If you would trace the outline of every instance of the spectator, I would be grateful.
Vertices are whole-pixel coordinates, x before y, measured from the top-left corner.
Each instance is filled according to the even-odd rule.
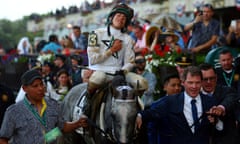
[[[74,44],[75,53],[81,54],[80,53],[86,54],[87,50],[87,46],[88,44],[87,39],[81,32],[81,28],[78,26],[73,26],[73,35],[72,33],[71,38]]]
[[[235,48],[239,48],[240,46],[240,20],[235,20],[234,22],[233,20],[233,25],[229,26],[228,33],[226,37],[227,46],[228,45],[231,47]]]
[[[38,71],[34,70],[29,70],[23,74],[21,78],[22,86],[26,94],[24,100],[9,107],[6,112],[4,118],[0,132],[0,143],[8,143],[11,139],[11,143],[27,143],[31,144],[44,143],[56,142],[56,137],[61,135],[61,131],[64,132],[70,132],[80,127],[87,127],[87,122],[86,118],[82,117],[75,121],[71,122],[64,121],[62,115],[61,109],[57,102],[50,99],[44,98],[45,92],[45,87],[43,82],[42,77]],[[54,136],[51,135],[54,133]]]
[[[60,54],[55,56],[54,65],[55,65],[54,74],[55,74],[62,69],[67,70],[65,71],[69,71],[69,68],[67,64],[66,63],[66,56]]]
[[[221,117],[220,117],[223,122],[224,126],[224,128],[223,132],[214,132],[213,134],[212,140],[211,140],[213,144],[237,144],[237,138],[239,142],[239,135],[237,131],[237,127],[236,123],[235,112],[239,111],[240,110],[236,108],[237,99],[238,101],[239,97],[234,89],[231,88],[217,83],[217,74],[215,69],[209,64],[204,63],[199,66],[201,70],[203,75],[202,88],[202,93],[208,96],[213,97],[217,100],[217,107],[221,113]]]
[[[167,129],[165,124],[163,124],[156,122],[152,121],[147,124],[148,143],[149,144],[163,144],[167,143],[167,139],[161,138],[162,135],[166,135],[169,134],[169,131],[163,131]],[[173,74],[169,74],[163,79],[164,91],[167,93],[164,95],[168,96],[175,95],[175,94],[179,94],[181,91],[181,81],[178,75],[178,74],[171,73]],[[161,99],[160,99],[156,101],[150,106],[153,107],[154,107],[158,105],[161,101]],[[166,121],[163,123],[167,123],[167,121]]]
[[[11,105],[15,103],[15,97],[11,89],[6,86],[2,84],[0,84],[0,129],[1,127],[1,126],[4,116],[6,109]]]
[[[219,36],[220,30],[220,25],[218,21],[212,18],[214,14],[214,10],[211,4],[204,4],[202,8],[202,13],[198,14],[194,20],[193,22],[186,24],[184,29],[187,31],[190,30],[192,30],[192,36],[188,46],[189,51],[192,53],[193,53],[194,62],[196,62],[195,55],[197,53],[207,54],[215,45],[217,42]]]
[[[42,48],[48,43],[44,40],[40,40],[36,45],[36,52],[37,54],[41,52]]]
[[[59,102],[63,101],[64,98],[69,91],[72,87],[70,76],[68,72],[64,69],[62,69],[57,72],[56,80],[55,84],[54,89],[53,88],[50,92],[50,97],[55,100]]]
[[[227,49],[224,48],[220,51],[219,56],[219,62],[221,66],[222,67],[216,68],[217,76],[218,76],[217,83],[226,86],[231,87],[238,91],[239,94],[238,84],[239,82],[239,75],[238,70],[234,67],[233,62],[233,57],[231,51],[230,51]]]
[[[18,44],[17,48],[18,54],[23,55],[24,54],[25,55],[32,54],[33,53],[33,49],[31,43],[29,41],[28,37],[25,37],[21,38],[21,39]]]
[[[136,37],[137,37],[137,41],[134,46],[134,52],[137,53],[142,52],[146,47],[147,49],[146,40],[146,33],[143,27],[144,26],[141,26],[139,22],[138,23],[134,25],[133,31]]]
[[[46,61],[44,61],[42,65],[42,76],[45,83],[50,82],[52,86],[53,85],[55,84],[54,78],[54,74],[53,70],[54,68],[54,64],[50,62]]]
[[[166,96],[177,94],[181,92],[181,82],[180,78],[178,74],[173,73],[171,74],[167,74],[167,77],[166,75],[163,81],[163,86],[164,86],[163,88],[166,93]]]
[[[191,65],[192,65],[192,59],[191,59],[187,56],[182,56],[175,59],[176,64],[176,68],[180,77],[180,80],[183,81],[182,76],[184,69],[185,68]]]
[[[48,44],[47,44],[42,48],[41,53],[48,53],[61,54],[61,53],[63,49],[63,48],[59,43],[57,35],[55,35],[53,34],[49,36],[49,40]]]
[[[159,51],[158,49],[160,49],[160,51],[166,51],[174,52],[174,51],[180,54],[181,53],[181,49],[177,43],[177,42],[179,38],[173,31],[168,31],[161,33],[161,34],[158,32],[155,33],[155,35],[153,43],[151,45],[151,51]],[[160,34],[161,36],[162,39],[163,37],[163,42],[159,44],[156,43],[159,38]]]
[[[128,26],[127,28],[127,32],[131,37],[134,41],[135,43],[137,41],[137,37],[135,35],[133,30],[135,22],[136,21],[132,21]]]
[[[61,42],[62,42],[63,47],[62,54],[68,56],[75,53],[74,46],[74,44],[71,38],[67,36],[63,38]]]
[[[144,57],[144,56],[140,55],[142,54],[137,54],[135,58],[135,66],[136,64],[134,72],[137,74],[141,75],[147,80],[148,84],[148,88],[144,93],[142,96],[142,99],[145,107],[149,107],[152,103],[154,100],[154,95],[155,89],[157,82],[157,80],[155,74],[150,72],[145,69],[146,65],[146,61]]]
[[[82,70],[79,66],[81,65],[81,61],[82,61],[80,56],[76,55],[72,55],[71,58],[71,64],[70,73],[69,71],[71,78],[73,87],[74,86],[78,84],[82,83]]]

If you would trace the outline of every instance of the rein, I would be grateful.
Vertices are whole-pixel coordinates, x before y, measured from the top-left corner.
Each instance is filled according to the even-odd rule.
[[[113,137],[112,137],[111,133],[105,131],[95,124],[91,119],[87,119],[88,124],[89,124],[93,127],[101,132],[102,135],[103,133],[103,136],[107,138],[109,140],[114,143],[117,143]]]

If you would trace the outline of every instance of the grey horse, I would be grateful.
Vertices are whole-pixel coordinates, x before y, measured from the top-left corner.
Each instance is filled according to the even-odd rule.
[[[91,110],[93,114],[89,117],[89,129],[85,130],[81,128],[77,129],[73,134],[64,135],[65,143],[78,143],[80,142],[90,144],[106,144],[110,143],[125,144],[135,143],[135,139],[137,135],[135,124],[135,120],[137,112],[140,108],[138,101],[138,96],[136,96],[133,89],[130,85],[119,83],[113,86],[112,83],[108,83],[107,85],[103,86],[102,90],[95,94],[94,99],[95,103],[91,103]],[[71,89],[65,98],[62,105],[63,107],[64,120],[73,120],[78,119],[81,115],[86,101],[85,101],[87,93],[87,83],[83,83],[76,86]],[[78,137],[77,139],[73,137]]]

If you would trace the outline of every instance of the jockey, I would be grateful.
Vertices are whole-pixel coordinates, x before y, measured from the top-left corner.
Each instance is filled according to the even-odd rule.
[[[122,75],[126,75],[133,68],[134,64],[135,55],[133,50],[134,42],[131,37],[127,33],[127,27],[130,23],[134,13],[133,9],[128,6],[128,5],[120,3],[115,6],[110,12],[107,19],[107,26],[104,28],[100,28],[96,30],[89,34],[88,45],[87,51],[88,55],[89,68],[95,71],[101,71],[106,73],[106,79],[103,83],[98,86],[104,85],[104,83],[112,80],[113,76],[108,74],[116,74],[116,72],[121,72]],[[90,78],[95,75],[93,75],[89,78]]]
[[[107,27],[98,29],[93,32],[89,34],[88,46],[87,50],[89,63],[89,68],[93,70],[101,71],[114,74],[115,72],[120,70],[129,71],[132,69],[134,61],[134,53],[133,49],[134,42],[130,36],[126,32],[129,24],[133,16],[133,9],[125,4],[117,4],[111,11],[108,16],[107,21]]]

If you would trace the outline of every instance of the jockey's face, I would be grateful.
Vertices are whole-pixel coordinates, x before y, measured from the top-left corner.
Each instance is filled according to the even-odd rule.
[[[125,14],[120,13],[116,13],[114,17],[113,18],[112,22],[112,26],[117,29],[121,29],[124,28],[124,27],[126,23],[127,17],[126,18]]]

